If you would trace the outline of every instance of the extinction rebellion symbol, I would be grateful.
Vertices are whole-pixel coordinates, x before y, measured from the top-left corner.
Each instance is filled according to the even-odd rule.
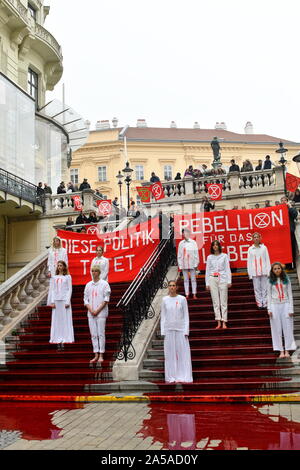
[[[265,213],[259,213],[261,214],[257,214],[254,219],[254,224],[259,228],[265,228],[269,226],[271,220],[269,215]]]

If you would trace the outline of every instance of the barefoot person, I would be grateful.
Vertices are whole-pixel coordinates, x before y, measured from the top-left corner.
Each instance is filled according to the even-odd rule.
[[[50,343],[58,344],[58,349],[63,349],[65,343],[74,343],[74,336],[71,305],[72,285],[72,279],[68,272],[68,269],[65,261],[58,261],[57,265],[56,274],[55,276],[51,277],[47,304],[52,307],[52,313],[50,337]]]
[[[64,261],[68,266],[68,258],[66,249],[62,247],[62,241],[60,237],[56,236],[53,239],[52,247],[50,247],[49,251],[47,264],[48,270],[48,277],[55,276],[56,274],[56,270],[58,261]]]
[[[92,268],[92,274],[93,280],[86,284],[84,292],[84,304],[88,311],[88,320],[92,343],[93,347],[93,351],[95,354],[94,358],[90,361],[91,364],[96,363],[103,363],[103,355],[105,351],[105,331],[106,319],[108,315],[108,304],[110,297],[111,290],[107,281],[99,279],[101,274],[99,265],[94,265]]]
[[[165,381],[169,383],[183,382],[186,383],[193,381],[192,372],[191,354],[188,337],[189,335],[189,315],[187,301],[185,297],[177,294],[177,286],[175,281],[168,282],[169,295],[163,298],[161,309],[161,335],[164,336],[165,374]]]
[[[206,289],[210,291],[217,325],[216,329],[220,329],[223,323],[223,329],[227,328],[228,312],[228,290],[231,286],[231,273],[228,255],[222,252],[220,241],[216,240],[211,243],[211,253],[207,258],[205,279],[206,285]]]
[[[197,284],[196,281],[196,269],[199,263],[199,256],[198,247],[196,242],[190,238],[191,233],[189,229],[186,228],[182,231],[184,238],[179,244],[177,257],[178,265],[179,269],[182,270],[184,280],[184,284],[185,294],[188,299],[189,295],[189,273],[190,275],[192,288],[193,298],[196,299]]]
[[[249,278],[253,280],[253,284],[256,302],[259,309],[267,308],[267,298],[268,276],[270,272],[271,265],[268,251],[267,247],[262,243],[260,234],[256,232],[252,235],[253,245],[249,247],[248,251],[247,260],[247,266],[248,274]]]
[[[91,265],[91,276],[93,279],[92,274],[92,267],[95,265],[99,265],[101,273],[99,278],[108,282],[109,264],[109,260],[105,257],[103,255],[103,247],[101,246],[97,246],[96,251],[97,256],[92,260]]]
[[[274,351],[280,351],[279,358],[290,357],[289,351],[297,350],[293,332],[293,320],[294,310],[291,283],[280,262],[276,262],[272,264],[268,284],[268,312],[270,319],[273,348]],[[282,340],[282,335],[284,338],[284,346]]]

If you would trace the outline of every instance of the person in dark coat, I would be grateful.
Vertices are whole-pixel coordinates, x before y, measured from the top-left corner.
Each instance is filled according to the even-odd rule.
[[[91,189],[91,187],[86,178],[85,177],[79,188],[79,191],[82,191],[86,189]]]
[[[229,172],[239,172],[240,170],[239,166],[235,163],[235,160],[231,160],[231,165],[229,169]]]

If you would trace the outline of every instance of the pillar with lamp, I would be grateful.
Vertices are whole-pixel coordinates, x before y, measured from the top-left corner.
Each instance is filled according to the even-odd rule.
[[[281,155],[279,162],[282,168],[284,185],[284,192],[287,197],[286,180],[286,174],[285,176],[286,170],[286,166],[287,160],[285,159],[285,155],[287,151],[288,153],[288,149],[285,149],[282,142],[280,142],[279,145],[279,149],[275,150],[277,151],[275,152]]]
[[[124,177],[121,173],[120,169],[116,177],[118,180],[119,189],[120,193],[120,208],[122,208],[123,207],[122,202],[122,180]]]
[[[121,171],[124,173],[125,177],[124,183],[125,182],[127,186],[127,211],[129,211],[130,205],[130,185],[132,181],[131,176],[131,175],[133,171],[129,166],[129,162],[127,160],[126,165],[126,167]]]

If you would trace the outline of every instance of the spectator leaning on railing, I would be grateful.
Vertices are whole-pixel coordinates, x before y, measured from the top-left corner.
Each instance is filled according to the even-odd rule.
[[[52,190],[50,186],[48,186],[45,182],[44,184],[44,190],[45,194],[50,194],[50,195],[52,194]]]
[[[230,161],[231,165],[229,169],[229,172],[239,172],[240,170],[239,166],[236,164],[234,159]]]
[[[82,191],[86,189],[91,189],[91,187],[89,183],[88,182],[87,178],[84,178],[84,179],[79,188],[79,191]]]

